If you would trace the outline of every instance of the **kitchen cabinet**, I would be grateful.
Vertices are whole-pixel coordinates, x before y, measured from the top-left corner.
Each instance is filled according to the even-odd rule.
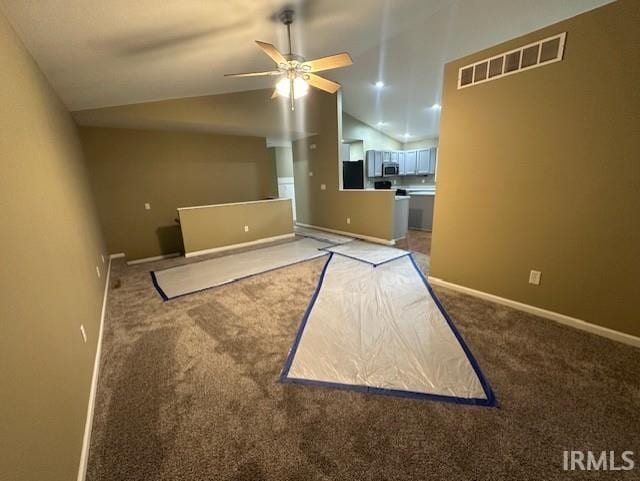
[[[382,177],[382,164],[388,162],[398,163],[399,171],[398,175],[402,176],[417,175],[431,175],[435,174],[436,166],[437,148],[433,148],[402,151],[393,151],[371,150],[366,151],[367,177]]]
[[[342,143],[341,146],[340,150],[341,154],[341,159],[343,162],[348,161],[350,161],[350,144],[346,143]]]
[[[374,173],[376,177],[382,177],[382,173],[383,169],[382,170],[383,158],[383,152],[381,151],[375,151]]]
[[[437,147],[434,147],[430,149],[429,150],[429,174],[435,174],[436,168]]]
[[[405,175],[417,175],[417,151],[415,150],[405,151]]]
[[[382,177],[383,151],[369,150],[366,153],[367,172],[367,176],[371,178],[374,177]]]
[[[374,177],[375,175],[375,151],[371,150],[367,150],[365,155],[366,167],[367,176],[370,177]]]
[[[421,175],[425,175],[431,173],[429,172],[430,156],[430,149],[421,149],[417,151],[417,174]]]
[[[400,177],[406,175],[406,163],[405,159],[407,154],[403,151],[399,151],[398,154],[399,173]]]

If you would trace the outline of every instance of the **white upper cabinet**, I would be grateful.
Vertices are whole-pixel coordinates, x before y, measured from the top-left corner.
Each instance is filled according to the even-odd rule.
[[[403,151],[398,151],[397,154],[398,154],[399,174],[400,176],[406,175],[406,160],[405,162],[406,157],[406,153]]]
[[[382,171],[383,173],[382,165],[384,161],[384,152],[382,151],[375,151],[375,177],[382,177]]]
[[[343,162],[350,161],[350,144],[346,143],[342,143],[340,149],[341,159]]]
[[[367,177],[374,177],[375,175],[375,151],[371,150],[367,150],[366,153],[365,157],[366,165]]]
[[[429,174],[430,154],[430,149],[421,149],[417,151],[417,173],[420,175],[424,175]]]
[[[400,176],[411,175],[431,175],[435,174],[437,152],[437,148],[433,148],[401,151],[388,151],[370,150],[366,151],[367,177],[382,177],[382,166],[383,162],[389,162],[398,163]]]
[[[383,151],[369,150],[366,152],[367,174],[368,177],[382,177]]]
[[[435,174],[436,166],[437,149],[438,148],[434,147],[429,149],[429,174]]]
[[[405,152],[405,175],[417,175],[417,150],[410,150]]]

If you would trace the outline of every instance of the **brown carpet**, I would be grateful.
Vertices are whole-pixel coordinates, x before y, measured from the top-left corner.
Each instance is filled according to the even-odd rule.
[[[496,393],[501,408],[474,407],[363,394],[323,388],[278,384],[278,376],[325,260],[318,259],[164,303],[151,284],[149,271],[182,263],[185,259],[173,259],[156,263],[128,267],[121,261],[114,261],[111,281],[120,280],[121,287],[110,290],[87,480],[91,481],[168,480],[302,481],[317,480],[472,480],[639,479],[640,471],[603,473],[562,472],[562,452],[566,449],[633,451],[640,454],[640,351],[520,312],[442,289],[436,289]],[[428,257],[416,254],[422,267],[427,265]]]
[[[409,229],[405,238],[396,241],[396,247],[424,254],[428,256],[430,255],[431,239],[432,233],[429,231],[424,231]]]

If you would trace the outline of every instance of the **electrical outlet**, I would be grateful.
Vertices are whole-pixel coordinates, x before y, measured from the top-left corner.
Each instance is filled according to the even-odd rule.
[[[313,173],[311,170],[309,173],[309,177],[313,177]]]
[[[531,270],[530,273],[529,280],[529,284],[535,285],[539,285],[540,283],[541,275],[541,271]]]
[[[420,181],[423,183],[427,182],[426,181],[426,179],[424,178]]]
[[[249,232],[249,227],[250,226],[246,225],[244,227],[244,232]]]
[[[144,206],[145,210],[150,210],[151,208],[150,203],[145,203]]]
[[[101,274],[98,266],[95,266],[98,279],[99,278],[101,278]]]
[[[351,221],[350,217],[347,217],[346,219],[346,223],[349,224],[351,223]]]
[[[81,333],[84,343],[88,342],[87,341],[87,337],[84,326],[82,325],[81,324],[80,329]]]
[[[326,184],[321,184],[320,188],[322,189],[320,190],[326,190]]]
[[[311,149],[309,150],[315,150],[316,148],[316,144],[310,144],[309,148]]]
[[[393,183],[395,186],[397,182],[394,178]]]

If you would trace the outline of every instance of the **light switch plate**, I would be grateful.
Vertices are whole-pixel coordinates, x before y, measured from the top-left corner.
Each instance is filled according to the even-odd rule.
[[[326,190],[326,184],[321,184],[321,190]]]
[[[246,225],[244,227],[244,232],[249,232],[249,227],[250,226]]]
[[[151,208],[150,203],[146,203],[144,204],[145,210],[150,210]]]
[[[346,223],[349,224],[351,223],[351,221],[350,217],[347,217],[346,219]]]

